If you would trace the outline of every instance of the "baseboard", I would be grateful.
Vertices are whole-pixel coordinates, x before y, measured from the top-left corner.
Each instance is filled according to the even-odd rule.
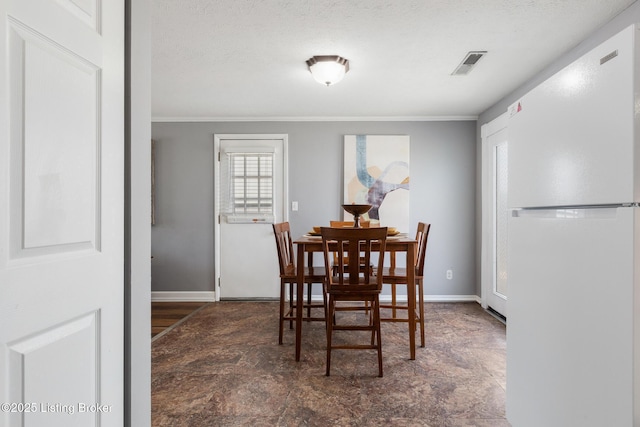
[[[181,291],[177,292],[171,291],[155,291],[151,293],[151,302],[211,302],[215,301],[215,292],[209,291]],[[424,302],[474,302],[481,303],[480,297],[475,295],[424,295]],[[389,295],[380,295],[380,302],[391,302],[391,296]],[[397,295],[397,301],[402,303],[407,301],[406,295]],[[311,298],[315,301],[321,301],[323,296],[314,294]]]
[[[481,298],[476,295],[424,295],[424,302],[477,302],[479,305],[481,302]],[[406,302],[406,295],[405,300]]]
[[[151,291],[151,301],[154,302],[215,302],[215,292],[211,291]]]

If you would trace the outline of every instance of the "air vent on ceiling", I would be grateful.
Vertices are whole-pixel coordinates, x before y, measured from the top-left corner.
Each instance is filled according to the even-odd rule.
[[[464,75],[468,74],[477,63],[488,51],[469,51],[458,67],[453,71],[452,75]]]
[[[602,65],[605,63],[618,56],[618,50],[616,50],[612,52],[605,56],[600,59],[600,65]]]

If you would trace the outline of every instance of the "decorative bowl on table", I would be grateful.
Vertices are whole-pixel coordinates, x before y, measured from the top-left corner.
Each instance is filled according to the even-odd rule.
[[[344,210],[354,216],[354,228],[360,228],[359,221],[359,217],[364,214],[368,212],[372,207],[372,205],[366,204],[343,204],[342,206]]]

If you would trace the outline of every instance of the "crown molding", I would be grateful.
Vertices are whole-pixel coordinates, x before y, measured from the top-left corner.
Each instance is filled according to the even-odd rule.
[[[156,116],[151,119],[152,122],[247,122],[364,122],[368,121],[373,122],[419,122],[436,121],[440,122],[445,121],[476,121],[479,116],[408,116],[404,117],[392,116],[363,116],[365,117],[351,116],[321,117],[168,117]]]

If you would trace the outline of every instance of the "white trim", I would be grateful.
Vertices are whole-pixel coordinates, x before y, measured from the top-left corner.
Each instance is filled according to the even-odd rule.
[[[276,152],[275,147],[238,147],[233,149],[222,149],[221,152],[229,155],[236,154],[263,154],[274,153]]]
[[[151,294],[151,301],[154,302],[212,302],[216,301],[215,292],[211,291],[180,291],[176,292],[172,291],[153,291]]]
[[[493,280],[495,273],[494,269],[495,259],[494,255],[496,242],[495,238],[494,197],[495,174],[494,165],[494,147],[489,143],[488,138],[493,135],[502,130],[508,128],[509,118],[508,112],[505,112],[490,122],[481,126],[481,136],[482,140],[481,145],[481,295],[479,299],[481,305],[485,310],[489,305],[489,295],[493,293]]]
[[[211,291],[153,291],[151,294],[151,302],[212,302],[216,301],[215,296],[215,292]],[[475,295],[424,295],[424,302],[474,302],[481,303],[480,297]],[[380,295],[380,302],[391,302],[391,295]],[[396,299],[398,303],[406,303],[407,300],[406,295],[398,295]],[[322,295],[312,295],[312,301],[322,301]]]
[[[505,112],[490,122],[482,125],[481,128],[481,138],[484,139],[491,135],[492,135],[507,127],[508,127],[508,123],[509,117],[508,112]]]
[[[425,295],[424,300],[426,302],[475,302],[479,304],[481,303],[480,297],[476,295]]]
[[[403,121],[410,122],[435,121],[476,121],[479,116],[410,116],[404,117],[386,116],[374,117],[368,116],[360,117],[356,116],[316,117],[218,117],[161,117],[152,117],[152,123],[167,122],[343,122],[347,121],[360,122],[399,122]]]
[[[215,301],[220,301],[220,241],[219,237],[220,233],[220,217],[221,213],[220,198],[220,178],[219,180],[221,166],[220,159],[220,138],[214,135],[214,166],[213,170],[214,192],[214,261],[214,287]]]

